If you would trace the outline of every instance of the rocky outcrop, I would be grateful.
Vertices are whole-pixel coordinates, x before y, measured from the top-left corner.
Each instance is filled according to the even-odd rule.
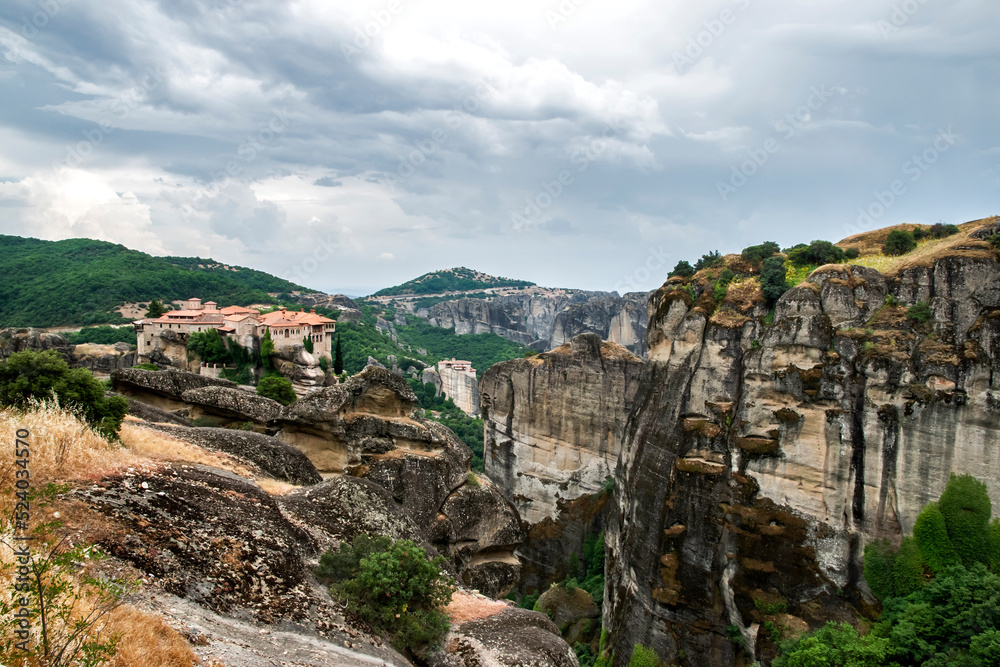
[[[465,622],[448,634],[445,640],[446,650],[433,656],[429,663],[435,667],[477,667],[496,664],[509,665],[528,665],[540,667],[578,667],[579,663],[574,652],[560,636],[558,629],[550,619],[541,613],[512,608],[490,617]]]
[[[281,413],[283,406],[275,400],[261,396],[237,386],[210,385],[186,390],[180,396],[180,400],[193,408],[191,416],[195,417],[206,414],[228,419],[246,420],[259,424],[265,425],[278,418]]]
[[[117,343],[113,345],[104,345],[86,344],[76,345],[73,349],[73,366],[81,368],[85,368],[97,375],[109,375],[116,370],[130,368],[138,363],[135,346],[127,343]]]
[[[484,374],[481,387],[481,403],[485,426],[485,471],[497,482],[525,520],[532,524],[558,516],[560,502],[599,492],[613,474],[618,458],[627,415],[638,387],[643,361],[620,346],[603,341],[596,334],[584,334],[555,350],[532,358],[512,360],[495,365]]]
[[[201,389],[208,387],[217,387],[238,390],[238,385],[230,381],[173,369],[154,371],[135,368],[115,370],[111,375],[112,387],[121,394],[167,411],[187,410],[190,406],[182,401],[182,396],[186,391]]]
[[[650,301],[649,355],[629,417],[616,476],[615,512],[610,522],[604,626],[611,631],[616,655],[627,656],[636,642],[652,647],[666,662],[683,653],[692,664],[736,665],[738,649],[726,634],[737,628],[751,657],[771,650],[754,599],[784,599],[789,612],[814,626],[826,620],[851,618],[868,600],[861,575],[861,550],[868,539],[909,533],[922,506],[939,496],[951,473],[971,473],[984,481],[994,497],[1000,497],[1000,463],[988,453],[1000,436],[1000,374],[1000,274],[995,251],[981,241],[961,240],[935,256],[916,261],[888,277],[860,266],[823,266],[779,300],[769,325],[762,304],[710,312],[710,301],[668,282]],[[926,300],[933,315],[925,324],[907,317],[907,307]]]
[[[272,478],[298,485],[318,484],[323,479],[307,457],[298,450],[275,438],[251,431],[220,428],[193,428],[180,426],[152,425],[154,429],[193,444],[230,454],[251,464]]]
[[[294,301],[308,308],[322,307],[337,311],[341,313],[336,318],[338,322],[359,322],[364,318],[357,303],[348,297],[340,294],[332,295],[321,293],[307,293],[296,296],[292,295]]]
[[[199,362],[195,359],[188,361],[187,336],[177,331],[159,329],[152,333],[151,339],[148,344],[148,352],[138,357],[139,363],[152,363],[162,367],[172,367],[183,370],[198,371]]]
[[[48,350],[54,350],[58,352],[69,361],[73,361],[73,347],[63,335],[49,332],[44,329],[28,328],[11,328],[0,331],[0,362],[15,353],[23,351],[33,351],[38,352]]]
[[[416,310],[416,314],[435,326],[454,329],[458,334],[474,334],[491,332],[541,351],[557,348],[580,333],[595,333],[604,339],[618,343],[640,356],[644,354],[647,316],[645,307],[648,293],[631,293],[621,297],[617,293],[529,289],[518,293],[482,298],[463,298],[440,302],[430,307]]]

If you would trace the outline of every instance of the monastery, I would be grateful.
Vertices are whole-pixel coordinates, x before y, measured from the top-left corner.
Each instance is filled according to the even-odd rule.
[[[262,314],[257,310],[236,306],[219,309],[213,301],[202,303],[200,298],[191,298],[186,301],[183,309],[167,312],[159,318],[143,319],[134,322],[138,338],[138,352],[139,356],[148,355],[153,347],[153,338],[161,331],[175,330],[185,338],[190,334],[216,329],[221,336],[234,338],[246,347],[245,337],[260,338],[268,331],[276,349],[287,348],[302,344],[305,337],[310,337],[313,343],[313,355],[318,358],[326,356],[331,359],[336,321],[317,314],[314,310],[289,311],[285,308]]]

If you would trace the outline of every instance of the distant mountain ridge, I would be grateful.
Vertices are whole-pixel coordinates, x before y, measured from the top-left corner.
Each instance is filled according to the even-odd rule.
[[[201,258],[179,257],[157,257],[113,243],[88,239],[73,239],[50,241],[0,234],[0,274],[8,278],[0,283],[0,327],[18,326],[45,327],[125,322],[115,309],[126,303],[146,302],[153,299],[169,301],[199,296],[203,299],[216,301],[220,306],[277,302],[267,293],[289,293],[295,291],[313,291],[261,271]]]
[[[532,287],[536,283],[494,276],[475,270],[464,267],[447,269],[431,272],[397,286],[386,288],[375,293],[372,297],[380,297],[402,295],[427,295],[480,290],[488,288],[505,287]]]

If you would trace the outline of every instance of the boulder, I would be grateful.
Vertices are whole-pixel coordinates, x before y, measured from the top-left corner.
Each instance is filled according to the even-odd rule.
[[[49,332],[44,329],[30,328],[8,328],[0,332],[0,360],[4,360],[15,353],[25,351],[41,352],[47,350],[55,350],[69,362],[73,361],[73,347],[63,335]]]
[[[278,418],[284,406],[274,400],[243,389],[236,385],[230,386],[222,386],[214,385],[185,390],[180,396],[181,401],[199,408],[204,412],[226,418],[246,420],[265,425]]]
[[[428,662],[435,667],[480,667],[487,665],[546,667],[578,667],[579,663],[573,650],[561,637],[558,629],[549,618],[540,613],[521,609],[511,608],[484,619],[467,621],[451,631],[444,640],[445,649],[431,656]]]

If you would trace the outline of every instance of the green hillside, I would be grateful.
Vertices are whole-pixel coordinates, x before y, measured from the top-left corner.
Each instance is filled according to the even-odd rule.
[[[141,302],[157,299],[167,301],[198,296],[203,299],[216,301],[220,306],[276,302],[266,292],[288,292],[304,288],[266,273],[242,267],[224,265],[210,259],[171,257],[156,257],[111,243],[86,239],[72,239],[54,242],[22,237],[0,235],[0,272],[5,278],[0,284],[0,327],[17,326],[49,327],[124,322],[114,308],[128,302]]]
[[[426,295],[446,292],[480,290],[491,287],[533,287],[535,283],[493,276],[462,267],[428,273],[400,285],[384,289],[377,292],[372,296],[393,296],[407,294]]]

